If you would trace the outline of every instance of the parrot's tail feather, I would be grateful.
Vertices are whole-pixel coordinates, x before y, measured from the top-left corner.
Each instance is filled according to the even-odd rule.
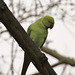
[[[27,53],[24,53],[24,60],[22,70],[21,75],[25,75],[28,67],[30,63],[30,58],[29,58]]]

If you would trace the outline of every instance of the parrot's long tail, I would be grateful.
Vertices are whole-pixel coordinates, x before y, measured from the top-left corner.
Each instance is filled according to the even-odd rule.
[[[24,60],[22,70],[21,75],[25,75],[28,67],[30,63],[30,59],[27,53],[24,53]]]

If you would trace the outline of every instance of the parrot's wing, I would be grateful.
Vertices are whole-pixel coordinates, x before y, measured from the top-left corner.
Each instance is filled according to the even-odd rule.
[[[29,26],[27,30],[27,33],[30,37],[31,31],[31,26]]]

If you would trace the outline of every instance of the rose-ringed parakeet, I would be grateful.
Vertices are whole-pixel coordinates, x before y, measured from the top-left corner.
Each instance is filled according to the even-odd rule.
[[[45,16],[39,19],[34,23],[31,24],[28,28],[27,33],[37,46],[39,48],[41,48],[43,45],[47,37],[48,32],[48,28],[52,29],[54,25],[54,21],[53,17],[49,16]],[[25,75],[26,70],[30,62],[30,58],[28,57],[27,53],[25,53],[24,58],[23,69],[21,75]],[[25,70],[25,71],[24,72],[24,70]]]

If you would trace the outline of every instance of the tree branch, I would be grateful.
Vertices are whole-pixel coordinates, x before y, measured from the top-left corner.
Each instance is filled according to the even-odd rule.
[[[75,60],[68,57],[63,56],[58,53],[57,52],[46,47],[42,47],[42,49],[41,47],[42,51],[46,52],[46,53],[51,55],[60,61],[55,65],[59,64],[58,65],[63,63],[64,64],[68,64],[72,66],[75,66]]]

